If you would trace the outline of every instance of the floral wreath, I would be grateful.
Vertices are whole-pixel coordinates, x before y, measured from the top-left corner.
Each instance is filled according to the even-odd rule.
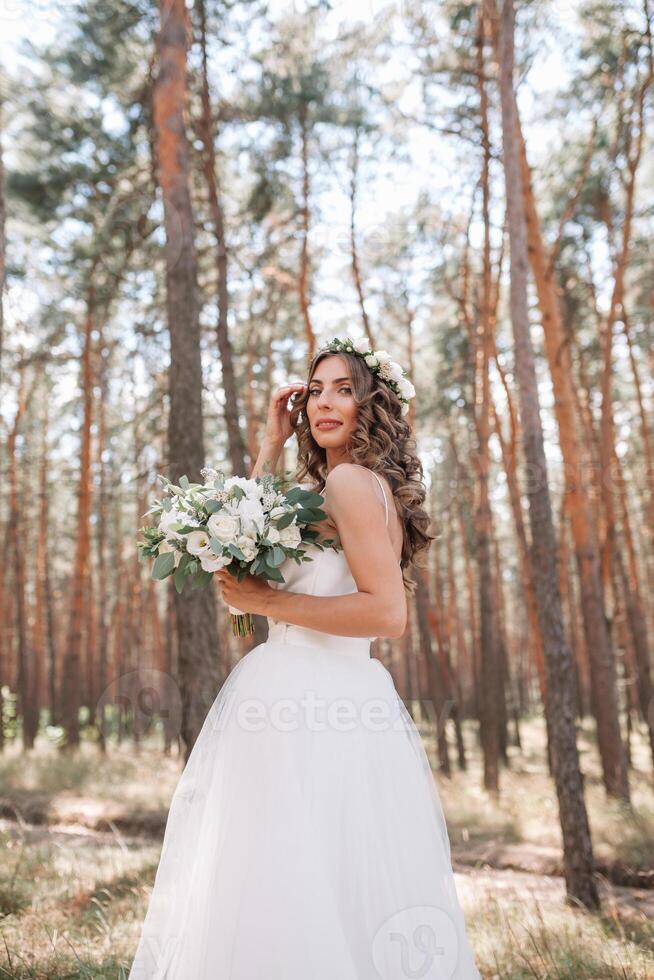
[[[371,372],[381,378],[397,395],[402,403],[401,408],[402,415],[406,415],[409,410],[409,400],[415,396],[415,388],[409,379],[405,376],[402,368],[397,362],[393,361],[389,353],[383,349],[377,350],[371,350],[367,337],[354,340],[348,337],[342,339],[335,337],[330,343],[320,348],[320,352],[327,351],[334,353],[344,353],[354,354],[362,358]]]

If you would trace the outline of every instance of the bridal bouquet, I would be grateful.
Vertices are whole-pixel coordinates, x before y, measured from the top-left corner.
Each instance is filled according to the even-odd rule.
[[[187,583],[193,588],[208,586],[217,570],[225,568],[240,581],[249,573],[268,580],[284,582],[279,566],[289,557],[299,563],[313,559],[304,553],[308,543],[323,549],[336,543],[334,539],[324,538],[319,542],[319,531],[310,530],[309,525],[326,519],[327,515],[321,508],[324,500],[321,494],[295,485],[285,490],[285,480],[270,474],[250,479],[234,476],[225,479],[222,473],[208,467],[201,470],[204,484],[190,483],[186,476],[182,476],[177,487],[161,474],[156,477],[163,483],[164,497],[156,500],[143,516],[154,515],[159,518],[157,525],[139,528],[144,538],[136,544],[141,560],[153,559],[152,578],[159,581],[173,574],[175,587],[180,594]],[[255,632],[251,614],[229,606],[233,635],[244,636]]]

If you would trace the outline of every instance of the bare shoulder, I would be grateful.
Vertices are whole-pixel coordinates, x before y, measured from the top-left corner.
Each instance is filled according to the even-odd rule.
[[[335,521],[339,515],[356,514],[358,520],[376,515],[378,510],[383,516],[385,513],[379,487],[370,468],[360,464],[345,462],[334,467],[327,476],[325,483],[324,498],[329,508],[329,512]],[[388,497],[388,491],[384,491],[384,495]]]
[[[325,487],[337,495],[344,494],[355,491],[359,493],[369,487],[372,492],[372,482],[370,476],[372,472],[368,467],[356,463],[344,462],[338,464],[328,473],[325,483]]]

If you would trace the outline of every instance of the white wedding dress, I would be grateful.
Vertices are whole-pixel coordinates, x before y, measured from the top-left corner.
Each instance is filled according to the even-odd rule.
[[[447,828],[431,769],[419,734],[384,665],[370,656],[370,639],[323,633],[270,619],[268,639],[245,654],[230,673],[214,701],[179,780],[170,807],[158,869],[129,980],[479,980],[453,878]],[[309,546],[313,561],[297,564],[289,558],[281,567],[285,582],[276,586],[311,595],[340,595],[358,591],[343,551]]]

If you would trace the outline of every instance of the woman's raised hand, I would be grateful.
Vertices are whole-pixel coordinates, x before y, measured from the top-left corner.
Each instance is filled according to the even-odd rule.
[[[279,388],[272,394],[269,404],[264,437],[264,443],[281,449],[293,432],[290,421],[290,410],[287,406],[289,398],[301,392],[307,385],[303,382],[295,382]]]

